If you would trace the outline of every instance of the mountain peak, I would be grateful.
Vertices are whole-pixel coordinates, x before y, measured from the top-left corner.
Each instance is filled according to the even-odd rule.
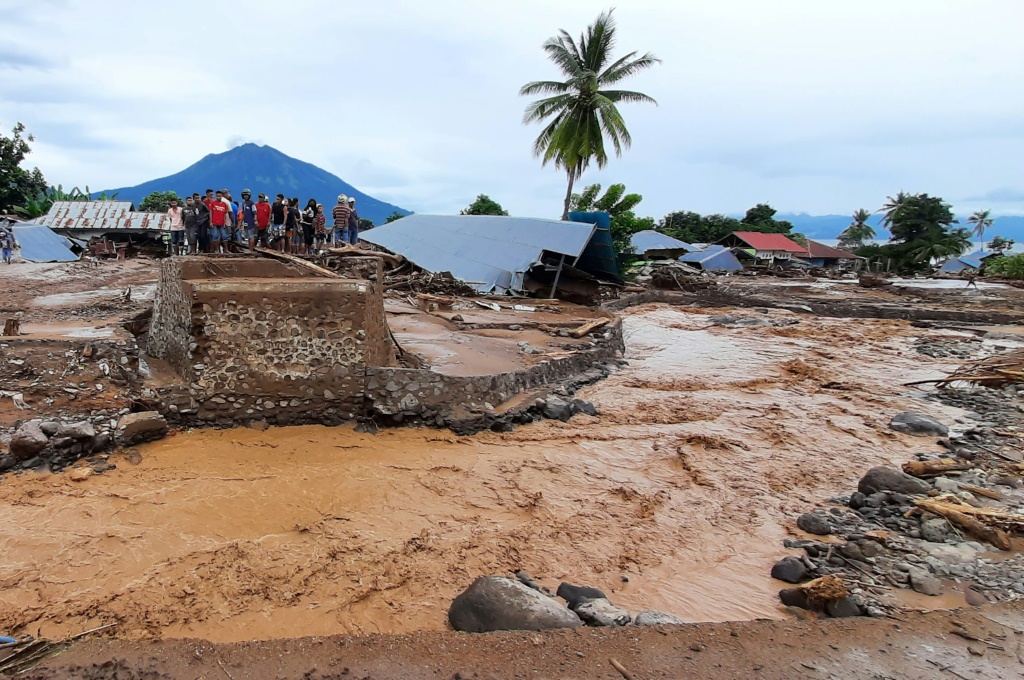
[[[409,214],[409,211],[367,195],[338,177],[312,164],[292,157],[271,146],[247,142],[222,152],[208,154],[192,165],[176,174],[142,183],[135,186],[108,190],[106,193],[117,192],[119,200],[129,200],[138,204],[146,196],[155,191],[174,191],[181,197],[210,188],[228,187],[237,198],[242,188],[250,188],[255,196],[261,192],[271,196],[282,193],[292,197],[298,197],[303,206],[309,198],[314,198],[328,209],[336,203],[338,194],[345,194],[356,198],[356,208],[360,216],[381,225],[391,213]]]

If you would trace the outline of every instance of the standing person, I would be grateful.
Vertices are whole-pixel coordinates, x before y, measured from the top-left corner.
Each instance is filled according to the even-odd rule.
[[[210,239],[210,219],[209,204],[207,200],[201,198],[198,193],[193,193],[193,203],[197,211],[197,236],[193,252],[195,254],[208,251]]]
[[[185,235],[185,252],[192,252],[197,239],[198,223],[198,210],[195,205],[193,196],[187,196],[185,200],[185,206],[182,210],[182,219]]]
[[[272,210],[265,193],[260,193],[254,209],[256,229],[256,241],[260,246],[270,248],[270,240],[268,232],[271,222],[271,214]]]
[[[314,246],[315,242],[314,225],[316,214],[316,200],[311,198],[302,212],[301,218],[305,249],[308,254],[315,254],[315,250]]]
[[[0,254],[4,263],[10,265],[13,261],[13,255],[14,249],[18,247],[13,234],[13,228],[0,228]]]
[[[175,255],[181,254],[185,235],[182,211],[176,199],[172,199],[169,203],[167,214],[170,224],[170,234],[171,238],[170,247],[170,254]]]
[[[248,189],[243,189],[241,195],[242,200],[239,211],[239,243],[247,242],[250,250],[254,248],[258,229],[256,219],[256,204],[251,199],[251,191]]]
[[[221,191],[217,191],[215,199],[209,203],[210,219],[210,252],[214,253],[218,252],[222,241],[226,243],[230,237],[228,222],[228,218],[230,211],[230,203],[225,200]]]
[[[350,210],[348,234],[350,244],[358,247],[359,221],[359,217],[355,207],[356,198],[352,197],[349,197],[348,202]]]
[[[351,210],[348,205],[348,199],[346,195],[342,194],[338,196],[338,202],[332,210],[332,216],[334,221],[333,240],[334,244],[343,243],[347,242],[347,234],[350,214]]]
[[[326,217],[324,213],[324,209],[322,204],[317,204],[314,219],[314,237],[317,251],[321,251],[324,247],[327,240]]]
[[[272,223],[270,238],[272,247],[284,253],[284,240],[286,239],[285,226],[287,213],[287,209],[284,194],[277,194],[275,202],[271,205]]]
[[[298,207],[299,201],[297,197],[294,197],[288,201],[287,230],[289,234],[290,252],[294,254],[304,254],[304,237],[301,222],[301,213]]]
[[[237,208],[232,199],[230,193],[227,189],[223,189],[218,192],[220,199],[227,207],[227,213],[225,217],[225,223],[222,235],[222,246],[225,253],[234,251],[233,243],[236,241],[237,213]]]

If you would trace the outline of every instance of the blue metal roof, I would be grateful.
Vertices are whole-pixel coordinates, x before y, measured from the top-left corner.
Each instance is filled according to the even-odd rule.
[[[697,247],[653,230],[645,230],[635,233],[631,238],[631,243],[637,254],[643,254],[652,250],[678,250],[695,251]]]
[[[691,252],[679,257],[678,260],[685,263],[697,264],[705,271],[737,271],[743,269],[742,265],[729,248],[719,245],[711,245],[701,251]]]
[[[979,269],[982,263],[982,259],[992,254],[981,251],[976,252],[957,257],[951,258],[941,267],[939,271],[947,273],[958,273],[968,269]]]
[[[35,262],[64,262],[75,261],[79,259],[64,243],[64,239],[56,234],[49,227],[37,225],[15,225],[13,229],[15,239],[21,248],[20,253],[21,257],[28,261]]]
[[[404,256],[418,266],[430,272],[448,272],[482,292],[516,290],[522,290],[524,273],[536,262],[540,261],[544,251],[567,255],[567,264],[572,264],[584,251],[596,229],[594,224],[554,220],[497,216],[450,216],[414,214],[361,233],[358,238]]]
[[[601,279],[610,279],[617,282],[622,281],[611,233],[611,218],[609,213],[604,211],[588,212],[569,212],[569,219],[574,222],[595,225],[595,231],[580,257],[574,266]]]

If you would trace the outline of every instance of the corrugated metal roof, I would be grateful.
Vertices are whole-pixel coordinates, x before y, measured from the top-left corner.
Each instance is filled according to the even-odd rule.
[[[748,232],[744,231],[735,231],[732,235],[758,250],[775,250],[793,253],[806,253],[807,249],[791,240],[783,234],[775,233]]]
[[[635,233],[631,238],[631,243],[637,254],[643,254],[652,250],[684,250],[692,252],[698,249],[695,246],[653,230],[645,230]]]
[[[582,254],[576,262],[574,266],[600,279],[618,282],[622,281],[611,233],[611,218],[609,213],[604,211],[586,212],[577,211],[569,213],[569,219],[574,222],[596,225],[594,231]]]
[[[704,271],[737,271],[743,269],[742,265],[729,248],[719,245],[711,245],[701,251],[687,253],[677,259],[683,263],[699,264]]]
[[[116,231],[120,230],[143,231],[170,231],[170,221],[165,213],[136,212],[132,203],[125,201],[60,201],[54,203],[47,215],[37,219],[35,223],[63,230],[104,230]]]
[[[592,224],[555,220],[493,216],[448,216],[415,214],[361,233],[361,239],[404,256],[417,265],[431,272],[447,271],[482,292],[514,290],[522,290],[524,274],[532,264],[539,261],[544,251],[565,255],[574,260],[582,254],[597,227]]]
[[[980,269],[983,259],[992,254],[981,251],[976,252],[951,258],[941,267],[939,271],[947,273],[957,273],[969,269]]]
[[[808,239],[806,252],[807,256],[811,258],[840,259],[864,259],[848,251],[836,248]]]
[[[21,258],[33,262],[62,262],[75,261],[80,259],[64,245],[64,239],[47,227],[39,225],[15,225],[13,229],[15,239],[19,245]]]

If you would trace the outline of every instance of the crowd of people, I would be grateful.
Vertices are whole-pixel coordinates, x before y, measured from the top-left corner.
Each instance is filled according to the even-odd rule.
[[[197,192],[186,198],[184,207],[173,199],[167,212],[170,222],[170,249],[173,254],[236,252],[247,246],[250,250],[257,245],[292,254],[315,254],[329,245],[358,245],[359,218],[355,208],[355,199],[342,194],[330,212],[331,227],[323,205],[310,198],[302,209],[298,198],[288,198],[279,193],[272,204],[263,192],[253,202],[251,190],[243,188],[240,201],[236,202],[228,190],[207,189],[204,196]]]

